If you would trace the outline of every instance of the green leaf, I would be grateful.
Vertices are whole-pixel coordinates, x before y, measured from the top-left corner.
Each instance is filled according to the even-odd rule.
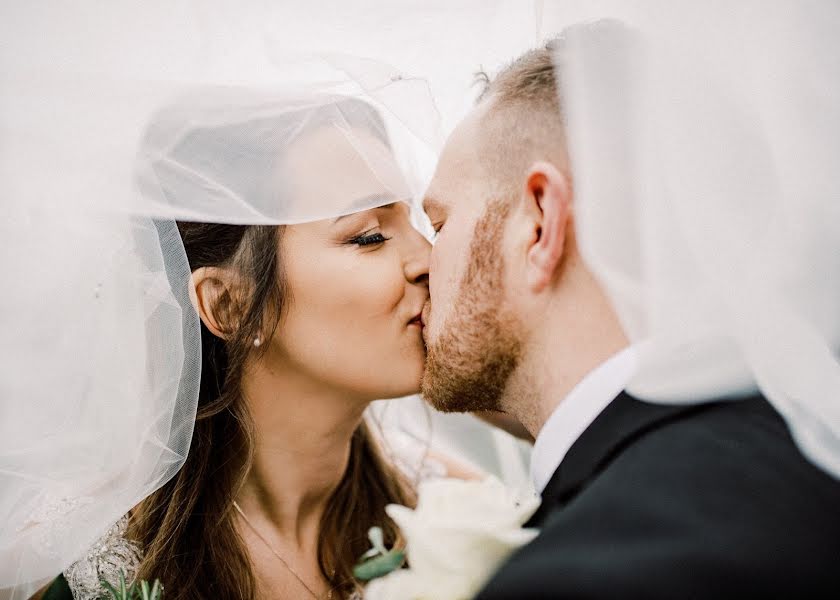
[[[156,579],[153,584],[151,592],[151,596],[150,600],[161,600],[163,593],[163,588],[160,580]]]
[[[107,581],[103,579],[99,582],[111,595],[114,600],[122,600],[119,591]]]
[[[142,600],[150,600],[150,587],[148,581],[144,580],[140,582],[141,588],[141,592]]]
[[[384,576],[403,565],[405,558],[405,553],[400,550],[393,550],[380,556],[356,565],[353,570],[354,576],[361,581],[369,581],[376,578]]]
[[[115,586],[103,579],[99,581],[102,586],[111,596],[115,600],[145,600],[141,595],[141,588],[138,588],[138,582],[132,582],[131,585],[127,585],[125,577],[125,572],[121,570],[119,578],[119,585]],[[141,587],[146,582],[141,582]]]

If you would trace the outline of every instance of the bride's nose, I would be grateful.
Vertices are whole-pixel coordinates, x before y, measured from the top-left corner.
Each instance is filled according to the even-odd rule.
[[[404,267],[405,276],[408,282],[416,284],[421,284],[428,285],[430,255],[432,246],[424,236],[415,230],[409,250],[405,258]]]

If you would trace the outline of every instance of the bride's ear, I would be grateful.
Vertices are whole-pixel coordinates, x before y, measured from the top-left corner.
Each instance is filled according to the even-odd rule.
[[[229,270],[217,267],[202,267],[192,272],[192,284],[193,300],[201,320],[212,334],[223,339],[227,339],[235,329],[236,307],[233,278]]]
[[[567,229],[571,222],[572,214],[572,192],[569,178],[551,163],[540,160],[531,166],[526,175],[523,200],[526,212],[532,216],[531,241],[527,249],[527,283],[532,292],[539,293],[549,285],[559,271],[566,243]]]

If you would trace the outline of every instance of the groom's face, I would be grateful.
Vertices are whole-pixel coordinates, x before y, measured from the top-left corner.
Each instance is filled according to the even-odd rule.
[[[427,357],[422,392],[427,401],[441,411],[497,410],[507,381],[518,362],[519,350],[516,320],[506,308],[505,261],[504,241],[511,201],[501,196],[488,181],[487,141],[479,129],[487,107],[479,107],[454,131],[447,142],[424,201],[424,207],[437,233],[430,264],[430,300],[424,311]]]

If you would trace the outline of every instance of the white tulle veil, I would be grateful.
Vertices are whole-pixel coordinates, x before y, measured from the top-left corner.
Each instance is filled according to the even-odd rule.
[[[840,46],[836,33],[840,24],[840,5],[834,2],[741,2],[570,3],[564,16],[595,20],[564,30],[556,54],[561,100],[564,107],[575,188],[576,225],[584,257],[608,292],[628,334],[641,352],[641,369],[628,391],[652,402],[698,402],[762,392],[787,421],[793,437],[808,459],[840,478],[840,174]]]
[[[201,22],[200,12],[171,15],[181,29],[157,28],[168,14],[160,3],[120,9],[120,35],[97,17],[68,6],[42,16],[37,6],[8,11],[0,30],[10,49],[0,60],[1,195],[0,258],[5,284],[0,304],[4,332],[0,360],[0,588],[7,597],[25,597],[83,555],[93,542],[140,500],[168,481],[180,468],[189,450],[198,397],[201,361],[199,321],[190,299],[190,270],[175,220],[244,224],[289,224],[335,217],[397,201],[413,203],[441,137],[438,114],[424,81],[378,61],[337,54],[305,60],[303,83],[293,83],[299,69],[274,60],[269,43],[234,60],[214,50],[214,24]],[[284,159],[314,131],[327,132],[324,151],[343,151],[375,184],[376,193],[359,198],[342,193],[354,183],[340,169],[321,174],[319,197],[302,197],[284,184],[293,179]],[[85,38],[76,46],[38,37],[40,26]],[[111,55],[124,47],[126,56]]]
[[[24,597],[81,555],[104,530],[177,471],[188,451],[198,392],[199,328],[189,297],[188,267],[174,219],[276,225],[325,218],[415,196],[423,187],[445,130],[471,107],[471,71],[494,68],[577,21],[615,17],[617,23],[568,29],[558,62],[576,190],[576,217],[585,258],[608,291],[632,340],[645,345],[641,371],[630,391],[649,401],[696,401],[760,389],[782,413],[806,455],[831,473],[840,474],[840,370],[836,357],[840,333],[840,112],[839,8],[832,2],[555,2],[377,3],[310,3],[290,8],[283,3],[168,0],[84,6],[66,2],[6,4],[0,11],[0,267],[3,273],[0,399],[0,593],[18,585],[15,598]],[[282,188],[260,186],[254,169],[282,169],[270,161],[314,121],[339,133],[382,185],[383,194],[360,203],[283,201]],[[516,480],[523,474],[518,447],[472,422],[434,415],[447,445]],[[420,439],[427,433],[425,416],[416,397],[390,420]],[[372,144],[360,130],[386,132],[388,151]],[[488,458],[485,444],[492,434],[510,451]],[[230,144],[203,154],[223,130]],[[255,145],[273,151],[246,157]]]

